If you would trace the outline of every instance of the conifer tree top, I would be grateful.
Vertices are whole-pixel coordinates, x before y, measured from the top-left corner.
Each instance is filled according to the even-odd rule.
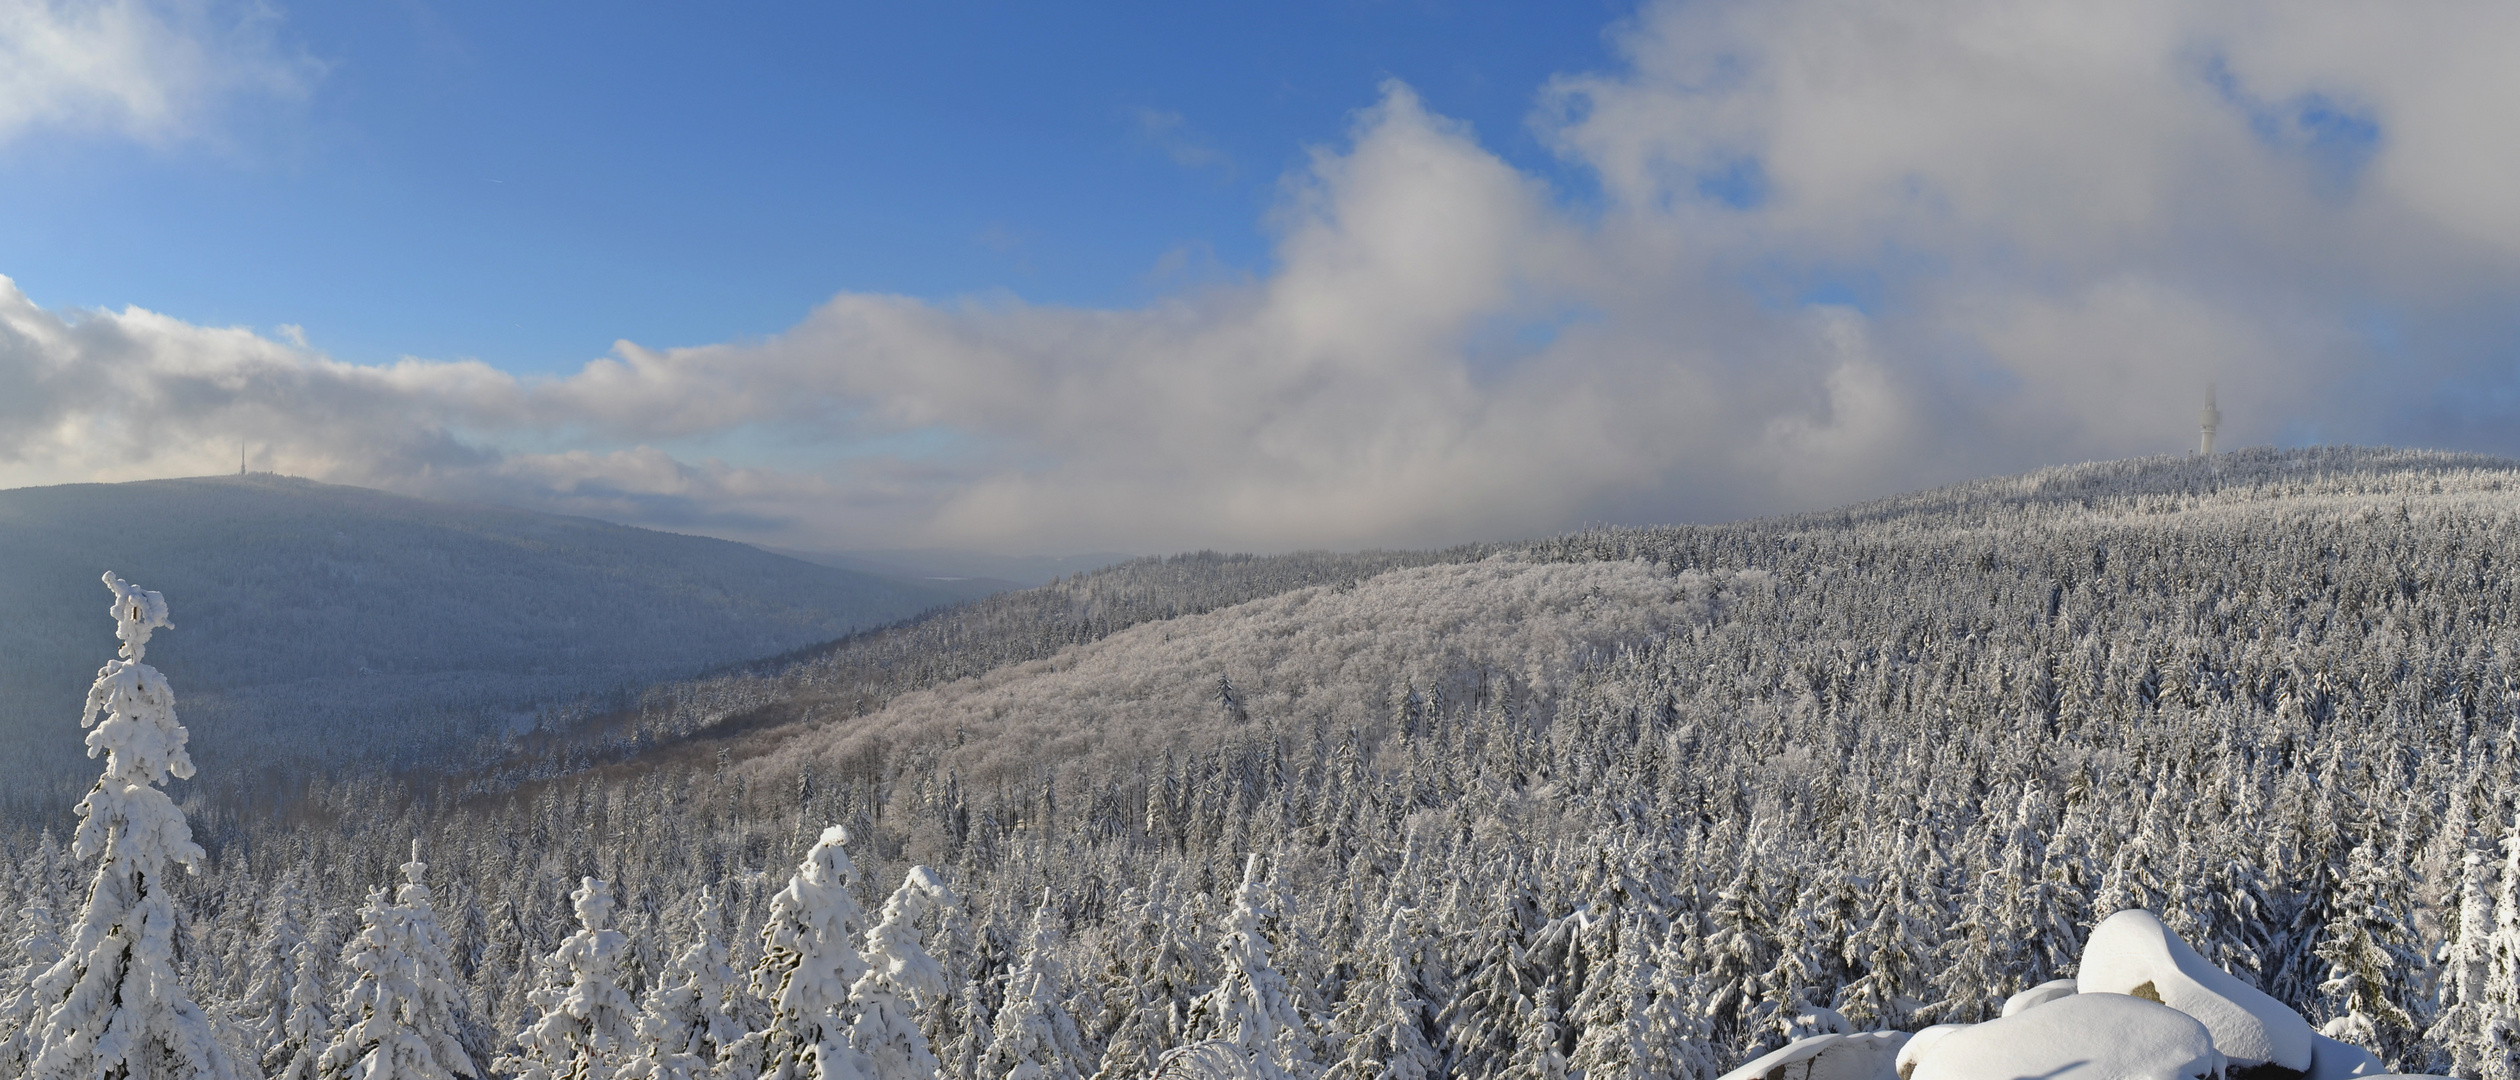
[[[117,657],[100,669],[81,716],[81,727],[93,727],[86,740],[90,757],[106,756],[105,777],[131,784],[156,784],[167,778],[189,778],[194,770],[185,747],[189,735],[175,719],[171,689],[162,675],[142,661],[154,629],[171,628],[162,594],[135,588],[109,571],[102,579],[116,597],[108,613],[116,620],[116,636],[122,643]]]

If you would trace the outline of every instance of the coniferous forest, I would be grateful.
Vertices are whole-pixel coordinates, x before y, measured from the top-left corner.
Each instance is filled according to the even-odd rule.
[[[1972,483],[1819,514],[1717,526],[1618,528],[1446,552],[1146,559],[698,679],[590,699],[474,752],[342,771],[284,793],[194,775],[175,720],[183,691],[145,663],[183,649],[183,597],[114,583],[119,658],[100,621],[88,732],[60,717],[60,740],[88,739],[103,775],[82,803],[12,821],[0,843],[0,1076],[1119,1079],[1173,1072],[1372,1080],[1714,1078],[1797,1037],[1990,1021],[2011,995],[2068,975],[2100,919],[2143,907],[2210,961],[2401,1072],[2520,1077],[2520,462],[2419,452],[2317,449],[2089,464]]]

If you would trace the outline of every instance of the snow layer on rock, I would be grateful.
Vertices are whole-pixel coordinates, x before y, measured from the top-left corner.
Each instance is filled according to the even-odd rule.
[[[1920,1057],[1943,1038],[1970,1025],[1945,1024],[1929,1026],[1918,1031],[1906,1041],[1899,1051],[1894,1062],[1895,1073],[1902,1078],[1907,1077]]]
[[[2199,1020],[2212,1032],[2215,1046],[2237,1065],[2272,1063],[2292,1071],[2305,1071],[2311,1067],[2315,1032],[2297,1012],[2205,960],[2147,910],[2129,909],[2111,915],[2094,929],[2083,950],[2077,980],[2080,993],[2106,992],[2152,999]]]
[[[1720,1080],[1823,1080],[1898,1080],[1898,1057],[1910,1038],[1907,1032],[1854,1032],[1850,1035],[1813,1035],[1805,1040],[1795,1040],[1727,1073]]]
[[[2377,1077],[2386,1074],[2385,1066],[2376,1055],[2361,1047],[2313,1033],[2314,1061],[2304,1080],[2342,1080]]]
[[[1818,1035],[1798,1040],[1758,1058],[1725,1075],[1721,1080],[1765,1080],[1772,1077],[1782,1080],[1897,1080],[1896,1061],[1911,1036],[1903,1031],[1874,1032]]]
[[[2110,993],[2079,993],[2015,1015],[1950,1031],[1918,1055],[1907,1080],[2009,1080],[2033,1076],[2044,1080],[2207,1080],[2221,1076],[2225,1062],[2204,1024],[2176,1010],[2138,998]]]
[[[2007,999],[2001,1009],[2000,1016],[2009,1017],[2027,1009],[2075,994],[2079,991],[2077,980],[2068,978],[2048,981],[2020,992]]]

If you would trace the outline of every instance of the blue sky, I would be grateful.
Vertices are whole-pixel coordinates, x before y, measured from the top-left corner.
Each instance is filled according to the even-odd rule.
[[[0,486],[257,470],[819,549],[949,546],[1008,553],[1436,545],[1541,534],[1596,522],[1704,521],[1809,509],[1970,477],[2191,448],[2205,386],[2220,385],[2223,446],[2331,441],[2520,453],[2520,30],[2520,6],[2485,1],[2382,7],[2342,0],[1913,0],[1637,0],[1632,4],[1329,3],[1273,6],[815,5],[694,8],[299,4],[285,0],[31,0],[0,34]]]
[[[1625,5],[1395,0],[1247,5],[980,3],[582,6],[412,2],[376,5],[283,4],[267,27],[272,54],[301,62],[302,91],[229,102],[209,131],[153,146],[110,133],[51,132],[0,154],[0,270],[45,306],[143,307],[205,325],[301,326],[313,345],[350,362],[476,357],[520,373],[568,371],[625,338],[653,346],[695,345],[775,333],[843,290],[946,298],[1004,290],[1038,303],[1127,306],[1202,280],[1266,273],[1271,256],[1266,218],[1283,175],[1342,133],[1385,78],[1401,78],[1516,164],[1580,186],[1526,128],[1535,89],[1553,73],[1607,63],[1606,31]]]

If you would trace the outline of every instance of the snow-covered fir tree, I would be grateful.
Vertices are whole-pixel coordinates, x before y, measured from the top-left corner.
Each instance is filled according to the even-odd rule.
[[[626,936],[610,927],[614,903],[609,882],[584,876],[570,898],[578,926],[548,957],[542,968],[546,980],[529,998],[538,1014],[516,1037],[518,1052],[495,1061],[492,1068],[522,1080],[602,1080],[611,1076],[636,1049],[638,1012],[621,984],[619,968],[627,948]]]
[[[294,870],[264,899],[259,920],[261,934],[254,939],[245,972],[246,986],[234,1010],[268,1073],[296,1053],[288,1034],[291,995],[297,984],[301,947],[307,944],[303,916],[307,901],[301,875]],[[276,1063],[269,1052],[279,1052]]]
[[[721,1049],[742,1037],[743,1029],[726,1008],[737,983],[721,933],[724,917],[723,904],[715,894],[704,887],[692,912],[689,942],[663,970],[647,996],[638,1021],[639,1048],[635,1060],[624,1065],[621,1075],[639,1080],[689,1080],[716,1062]]]
[[[344,946],[341,961],[351,980],[331,1012],[332,1037],[312,1062],[315,1075],[325,1080],[440,1080],[479,1075],[477,1064],[460,1039],[462,994],[452,982],[445,944],[423,876],[427,867],[414,840],[410,860],[400,866],[405,881],[391,897],[383,887],[373,890],[359,913],[360,927]],[[323,1019],[309,1010],[293,1014],[293,1022],[302,1029],[294,1038],[311,1039]],[[284,1075],[299,1072],[295,1065],[284,1067]]]
[[[864,911],[850,891],[856,870],[845,848],[851,834],[844,825],[826,828],[781,891],[772,898],[761,938],[761,952],[750,977],[751,992],[769,1004],[769,1020],[765,1027],[749,1033],[725,1052],[731,1067],[766,1080],[871,1080],[871,1065],[851,1043],[843,1010],[849,1001],[849,989],[869,970],[856,945],[865,931]]]
[[[204,857],[184,817],[158,784],[193,775],[185,730],[176,720],[172,690],[163,675],[143,661],[154,630],[171,627],[164,598],[106,573],[120,652],[101,669],[89,692],[81,720],[90,756],[104,756],[103,774],[77,808],[81,821],[72,845],[78,857],[98,861],[85,906],[73,923],[62,956],[32,981],[34,1043],[25,1075],[36,1080],[227,1080],[236,1070],[203,1009],[192,1000],[179,976],[175,944],[178,916],[167,874],[171,863],[196,873]]]
[[[334,1033],[323,975],[325,966],[322,946],[312,938],[300,940],[295,948],[289,995],[281,1028],[262,1056],[264,1068],[271,1080],[315,1080],[322,1056],[331,1043]]]
[[[40,1004],[35,985],[36,978],[61,958],[62,944],[50,901],[36,888],[28,888],[20,902],[12,943],[19,961],[15,969],[0,975],[0,1027],[0,1075],[23,1075],[40,1030],[34,1024]]]
[[[2387,869],[2368,842],[2353,849],[2334,909],[2336,917],[2323,932],[2317,954],[2328,964],[2328,977],[2320,986],[2334,1004],[2335,1017],[2326,1026],[2325,1035],[2375,1050],[2386,1061],[2401,1062],[2411,1053],[2422,1022],[2402,1003],[2410,999],[2405,985],[2414,982],[2424,967],[2422,956],[2411,947],[2412,934],[2393,895],[2404,874]]]
[[[1007,978],[1003,1001],[992,1022],[988,1048],[980,1063],[980,1075],[1015,1080],[1080,1080],[1081,1041],[1072,1014],[1066,1009],[1062,992],[1063,972],[1055,952],[1059,936],[1050,921],[1056,917],[1052,900],[1046,893],[1034,912],[1019,963]]]
[[[941,1000],[946,987],[945,970],[922,944],[919,925],[931,910],[949,911],[959,904],[932,868],[914,865],[884,905],[875,926],[868,931],[863,955],[867,968],[849,993],[857,1014],[850,1033],[856,1047],[869,1060],[875,1080],[933,1080],[940,1066],[916,1017],[920,1005]]]
[[[1310,1077],[1319,1072],[1313,1057],[1310,1024],[1298,1009],[1295,994],[1272,960],[1273,945],[1264,932],[1263,921],[1271,915],[1270,891],[1261,875],[1262,859],[1257,853],[1247,857],[1232,908],[1225,914],[1217,953],[1216,984],[1193,1005],[1192,1037],[1220,1040],[1234,1045],[1264,1077]]]

